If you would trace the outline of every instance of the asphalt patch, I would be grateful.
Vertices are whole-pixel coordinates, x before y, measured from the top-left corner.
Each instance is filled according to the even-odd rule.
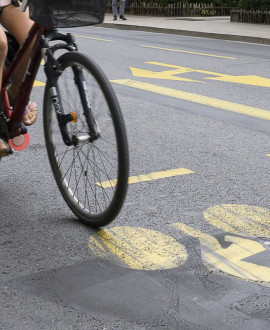
[[[169,308],[171,295],[158,280],[141,271],[136,271],[110,264],[106,262],[98,261],[90,261],[65,267],[59,270],[56,275],[54,284],[55,290],[60,298],[67,304],[80,311],[97,315],[108,316],[118,319],[133,321],[134,320],[141,320],[146,321],[151,320]]]

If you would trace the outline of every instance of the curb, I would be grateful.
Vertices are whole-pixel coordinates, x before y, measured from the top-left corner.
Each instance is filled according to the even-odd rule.
[[[226,34],[213,33],[196,31],[192,31],[173,29],[162,28],[145,26],[141,26],[125,24],[103,23],[97,25],[97,27],[110,28],[118,29],[123,30],[130,30],[150,32],[159,33],[179,35],[208,38],[233,41],[245,42],[261,44],[270,45],[270,39],[266,38],[258,37],[246,36]]]

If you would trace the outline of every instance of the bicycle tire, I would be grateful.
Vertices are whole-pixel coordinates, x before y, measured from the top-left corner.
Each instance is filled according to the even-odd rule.
[[[122,207],[127,191],[129,167],[128,142],[123,118],[117,98],[106,76],[95,62],[87,56],[77,52],[69,52],[60,56],[58,60],[61,67],[61,73],[57,78],[57,84],[65,113],[76,112],[77,118],[77,123],[71,122],[67,124],[68,130],[74,134],[85,134],[88,129],[85,118],[82,113],[80,97],[75,85],[72,67],[80,67],[83,71],[87,88],[91,103],[93,114],[99,126],[101,137],[92,142],[88,141],[79,145],[66,146],[63,141],[57,121],[48,82],[45,88],[43,110],[45,140],[49,159],[54,177],[64,199],[75,215],[82,221],[94,227],[105,226],[115,219]],[[77,173],[80,169],[81,174]]]

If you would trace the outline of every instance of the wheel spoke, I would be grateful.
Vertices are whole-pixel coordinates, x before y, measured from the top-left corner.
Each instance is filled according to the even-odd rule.
[[[68,146],[64,143],[60,131],[52,102],[48,100],[44,115],[44,123],[46,142],[53,171],[60,190],[74,213],[82,220],[88,222],[94,226],[103,225],[112,221],[119,211],[123,203],[126,191],[128,172],[128,163],[127,146],[122,149],[121,159],[118,155],[119,141],[126,145],[123,121],[117,101],[108,83],[101,72],[97,71],[96,67],[92,69],[94,65],[79,54],[72,53],[63,55],[62,73],[58,78],[58,89],[61,96],[63,114],[75,113],[77,118],[76,122],[69,122],[66,127],[70,135],[76,137],[79,144]],[[74,82],[74,68],[81,69],[91,106],[92,115],[100,133],[100,137],[91,142],[83,138],[89,136],[87,112],[83,107],[78,86]],[[121,166],[124,178],[121,189],[112,185],[108,188],[102,187],[102,182],[118,180],[119,166]],[[118,120],[118,126],[123,132],[115,132],[114,120]],[[107,101],[110,97],[110,104],[113,104],[113,108],[109,108]],[[73,60],[74,54],[77,59]],[[120,133],[120,137],[115,135]],[[94,69],[95,74],[91,73]]]

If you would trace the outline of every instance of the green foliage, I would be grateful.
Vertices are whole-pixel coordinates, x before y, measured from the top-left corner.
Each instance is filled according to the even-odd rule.
[[[158,3],[165,6],[169,4],[180,3],[190,3],[205,4],[203,3],[209,4],[213,4],[214,7],[226,7],[237,8],[245,10],[270,10],[270,0],[132,0],[132,1],[140,3]]]
[[[212,4],[216,7],[234,7],[238,5],[239,0],[203,0],[190,0],[188,1],[181,1],[179,2],[196,3],[205,3]],[[175,0],[177,1],[172,1],[176,3],[180,1]]]
[[[201,15],[204,16],[212,16],[216,15],[216,11],[212,10],[207,10],[203,9],[201,12]]]
[[[164,5],[178,3],[199,3],[203,4],[205,3],[209,4],[213,4],[214,7],[237,7],[239,2],[239,0],[133,0],[133,2],[142,3],[159,3],[160,5]],[[255,0],[250,0],[253,1],[257,1]],[[270,1],[270,0],[268,0],[266,1]]]
[[[245,10],[270,10],[270,0],[239,0],[239,4],[238,8]]]

